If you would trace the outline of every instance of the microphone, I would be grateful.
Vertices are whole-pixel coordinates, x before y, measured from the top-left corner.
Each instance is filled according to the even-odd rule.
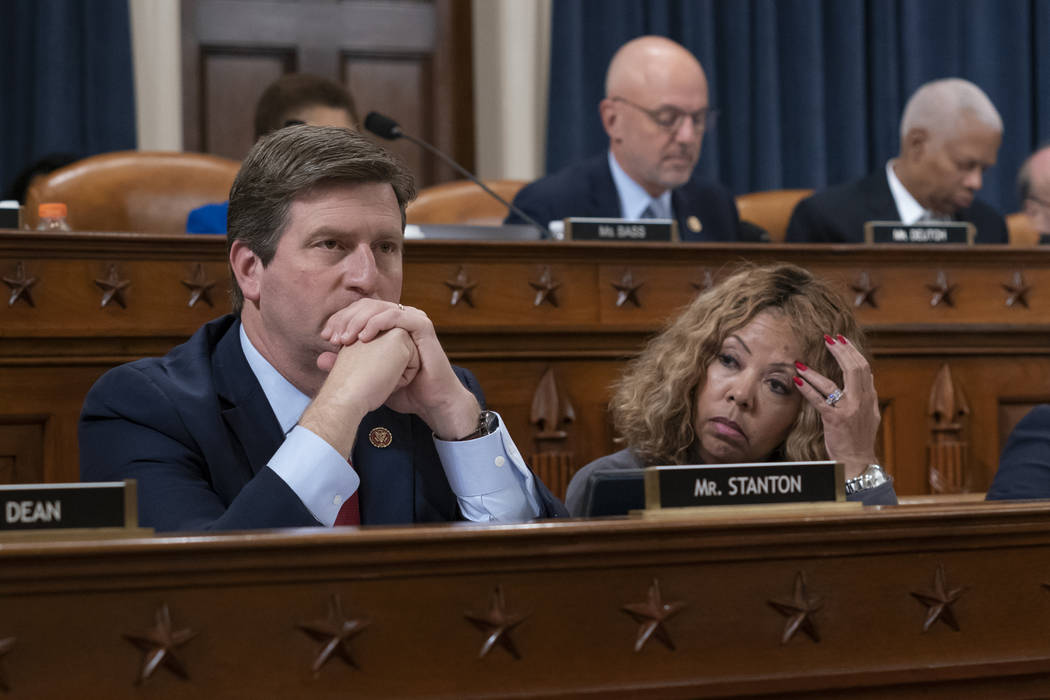
[[[432,153],[445,162],[462,175],[477,185],[491,196],[530,224],[536,227],[544,238],[552,237],[551,231],[514,205],[506,201],[479,179],[437,148],[424,141],[404,132],[396,121],[389,117],[373,111],[368,113],[364,121],[365,129],[387,140],[395,140],[399,138],[404,138]]]

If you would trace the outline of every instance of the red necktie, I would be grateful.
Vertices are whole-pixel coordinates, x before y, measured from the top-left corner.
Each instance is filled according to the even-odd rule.
[[[360,516],[359,497],[360,483],[358,488],[344,503],[341,507],[334,522],[334,526],[357,525],[361,524]]]

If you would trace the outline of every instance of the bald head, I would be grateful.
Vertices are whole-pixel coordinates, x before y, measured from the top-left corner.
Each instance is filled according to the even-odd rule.
[[[599,105],[602,123],[610,139],[610,151],[622,170],[653,197],[685,183],[690,177],[699,157],[702,138],[708,122],[708,89],[706,77],[700,63],[686,48],[664,37],[644,36],[628,42],[617,51],[609,65],[606,77],[606,96]]]
[[[643,36],[627,42],[614,55],[607,70],[605,86],[606,97],[617,95],[628,97],[646,86],[667,81],[668,74],[674,72],[681,81],[701,85],[706,98],[707,88],[706,76],[698,60],[680,44],[661,36]]]
[[[969,118],[1001,133],[1003,129],[1001,117],[989,98],[978,86],[964,79],[949,78],[929,82],[920,87],[909,99],[903,112],[900,126],[902,143],[910,130],[920,128],[943,138],[950,136],[958,130],[961,122]]]
[[[1023,164],[1018,175],[1018,186],[1023,210],[1028,216],[1036,230],[1042,234],[1050,233],[1050,145],[1036,151]]]

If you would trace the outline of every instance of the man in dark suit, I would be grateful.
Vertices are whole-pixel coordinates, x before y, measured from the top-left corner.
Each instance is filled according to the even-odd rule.
[[[885,168],[860,180],[827,189],[799,202],[788,225],[785,241],[821,243],[864,242],[864,223],[871,221],[898,221],[908,225],[936,221],[961,221],[975,224],[977,243],[1008,243],[1008,236],[1004,218],[991,207],[974,198],[981,186],[984,171],[995,164],[1003,130],[1001,118],[988,97],[974,83],[954,78],[930,82],[919,88],[907,102],[901,121],[901,145],[898,157],[889,161]]]
[[[1036,407],[1020,420],[1011,433],[1000,457],[999,467],[986,496],[987,500],[1033,499],[1050,498],[1050,404],[1044,404]]]
[[[190,340],[162,358],[140,360],[111,370],[98,381],[86,398],[78,431],[84,481],[138,479],[140,522],[160,530],[236,529],[453,520],[512,521],[564,514],[564,508],[529,471],[497,415],[482,409],[482,396],[471,374],[451,366],[425,313],[401,305],[404,210],[415,191],[409,173],[385,151],[363,136],[342,128],[293,126],[261,139],[247,156],[231,190],[227,247],[233,277],[234,313],[205,325]]]
[[[703,135],[715,117],[708,105],[708,89],[705,73],[696,58],[684,47],[664,37],[648,36],[632,40],[616,51],[606,76],[606,96],[599,105],[602,122],[610,140],[609,152],[573,165],[522,188],[513,203],[543,225],[569,217],[650,218],[676,218],[683,241],[736,241],[739,223],[734,199],[723,186],[701,180],[693,174],[701,149]],[[512,211],[505,223],[525,223]]]

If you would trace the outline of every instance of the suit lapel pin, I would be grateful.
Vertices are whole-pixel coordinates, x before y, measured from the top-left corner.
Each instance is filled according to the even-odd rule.
[[[702,225],[699,219],[695,215],[688,217],[686,222],[688,227],[691,231],[695,233],[699,233],[702,229]]]
[[[379,448],[387,448],[392,442],[392,434],[390,430],[384,427],[374,427],[369,433],[369,440],[372,446]]]

